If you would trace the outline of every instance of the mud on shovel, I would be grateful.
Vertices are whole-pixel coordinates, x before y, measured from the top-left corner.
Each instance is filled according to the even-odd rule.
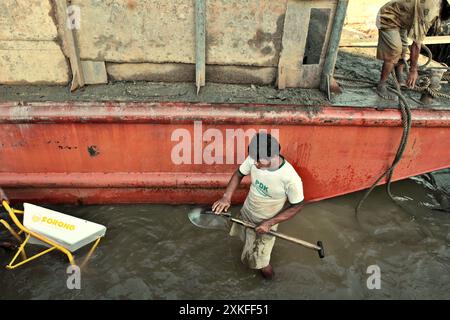
[[[230,213],[223,213],[219,215],[210,210],[199,208],[194,208],[188,215],[190,221],[195,225],[202,228],[211,229],[227,229],[227,220],[223,219],[219,219],[222,217],[241,225],[247,228],[255,229],[257,227],[252,223],[248,222],[237,219],[232,217]],[[324,248],[322,242],[318,240],[317,245],[274,231],[270,230],[268,234],[291,242],[305,247],[317,251],[320,258],[325,258]]]

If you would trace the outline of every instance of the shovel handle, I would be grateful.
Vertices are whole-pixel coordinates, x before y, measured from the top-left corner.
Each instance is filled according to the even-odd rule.
[[[274,236],[303,246],[308,248],[317,250],[321,250],[321,247],[318,246],[308,242],[280,233],[276,231],[271,230],[267,233]],[[240,220],[235,218],[231,218],[231,221],[235,222],[249,228],[255,229],[256,227],[254,224]]]
[[[202,214],[210,214],[220,216],[222,216],[230,218],[233,216],[229,213],[225,212],[223,212],[219,214],[217,214],[213,211],[202,211]]]
[[[321,241],[318,241],[316,246],[313,244],[300,239],[283,234],[276,231],[271,230],[267,233],[276,237],[289,241],[293,243],[298,244],[310,249],[317,250],[320,258],[324,258],[325,256],[323,245]],[[232,221],[241,225],[248,228],[255,229],[257,226],[252,223],[248,222],[232,217],[230,213],[222,213],[218,216],[223,216],[228,218]],[[217,214],[213,211],[204,211],[203,214]]]

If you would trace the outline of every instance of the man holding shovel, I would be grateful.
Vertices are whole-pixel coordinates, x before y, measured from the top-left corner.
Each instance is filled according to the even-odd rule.
[[[257,225],[256,229],[245,228],[233,222],[230,235],[234,236],[240,236],[244,243],[241,260],[253,269],[258,269],[265,278],[270,279],[275,275],[270,262],[271,252],[276,238],[266,233],[271,230],[276,231],[279,223],[290,219],[302,210],[304,200],[303,187],[301,179],[291,164],[287,162],[280,153],[281,148],[278,141],[271,134],[261,133],[254,136],[249,146],[249,156],[233,175],[222,198],[213,204],[212,209],[217,215],[230,209],[232,195],[239,185],[244,176],[251,175],[251,185],[249,193],[239,215],[241,219]],[[285,206],[287,199],[290,206]]]

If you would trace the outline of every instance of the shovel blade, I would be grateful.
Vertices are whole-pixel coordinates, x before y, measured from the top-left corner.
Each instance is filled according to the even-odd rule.
[[[229,230],[229,223],[227,219],[221,216],[205,213],[211,209],[199,208],[195,208],[189,212],[188,217],[192,224],[198,227],[206,229],[225,230]]]

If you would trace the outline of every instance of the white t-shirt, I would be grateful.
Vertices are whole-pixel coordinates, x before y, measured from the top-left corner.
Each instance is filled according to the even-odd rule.
[[[256,161],[248,157],[242,164],[239,169],[240,173],[245,176],[250,174],[251,178],[251,185],[249,193],[241,210],[241,214],[250,221],[256,224],[264,220],[272,218],[282,210],[287,199],[290,204],[298,204],[304,200],[302,180],[290,163],[283,158],[283,164],[277,170],[258,169],[256,166]]]

